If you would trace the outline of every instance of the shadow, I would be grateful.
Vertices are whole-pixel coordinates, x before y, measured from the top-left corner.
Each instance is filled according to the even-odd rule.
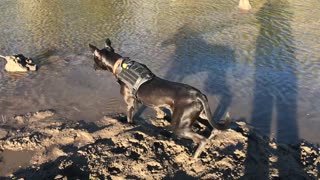
[[[293,15],[287,1],[268,1],[263,6],[256,14],[256,18],[260,24],[259,34],[256,41],[255,66],[256,70],[254,76],[255,81],[252,117],[251,124],[255,127],[263,127],[262,131],[268,136],[272,136],[272,128],[276,128],[274,137],[279,141],[286,143],[296,143],[299,137],[296,117],[297,111],[297,98],[298,94],[297,89],[296,64],[297,60],[294,54],[295,52],[293,41],[292,29],[290,23]],[[253,146],[255,138],[249,135],[248,140],[247,156],[245,163],[246,172],[245,176],[249,178],[269,179],[269,158],[259,159],[260,162],[264,162],[262,166],[256,166],[254,162],[259,158],[259,154],[263,154],[263,150]],[[282,157],[278,157],[277,164],[282,165]],[[279,170],[279,178],[287,176]]]
[[[227,83],[227,78],[226,76],[233,63],[234,65],[235,58],[234,51],[229,47],[221,45],[210,44],[203,39],[200,33],[194,30],[187,25],[183,25],[173,36],[173,37],[163,42],[162,46],[175,45],[175,51],[167,64],[168,70],[164,77],[166,79],[173,81],[185,83],[193,86],[200,90],[205,94],[209,96],[213,96],[217,99],[218,96],[219,102],[213,114],[213,118],[217,121],[222,119],[224,114],[227,112],[232,100],[232,96]]]
[[[181,170],[179,171],[177,171],[173,176],[169,175],[168,175],[161,179],[164,180],[193,180],[198,179],[194,177],[189,175],[185,172]]]

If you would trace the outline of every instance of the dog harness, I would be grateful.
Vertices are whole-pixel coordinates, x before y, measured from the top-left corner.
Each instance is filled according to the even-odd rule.
[[[128,58],[123,58],[121,63],[118,64],[120,65],[115,64],[114,74],[119,81],[121,81],[127,85],[129,89],[131,89],[134,96],[137,98],[136,94],[140,86],[154,77],[154,74],[143,64],[133,61]]]

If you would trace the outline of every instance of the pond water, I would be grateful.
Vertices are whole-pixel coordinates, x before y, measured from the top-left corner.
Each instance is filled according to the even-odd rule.
[[[116,51],[124,56],[130,57],[147,65],[157,75],[164,78],[189,84],[198,88],[208,96],[212,112],[218,120],[228,110],[233,118],[245,120],[264,133],[276,138],[281,142],[297,142],[299,138],[320,143],[319,133],[320,123],[320,50],[320,2],[316,0],[275,0],[271,1],[257,0],[252,2],[253,9],[249,12],[243,12],[237,9],[238,1],[210,0],[189,1],[185,0],[138,0],[134,1],[124,0],[88,1],[84,0],[70,1],[23,0],[19,1],[3,0],[0,3],[0,54],[7,55],[21,53],[33,58],[40,67],[39,71],[25,74],[13,74],[4,72],[5,60],[0,60],[0,107],[1,123],[5,123],[5,119],[14,115],[42,109],[53,109],[68,119],[94,121],[111,112],[125,112],[126,107],[119,93],[119,87],[110,72],[94,71],[92,57],[88,47],[88,42],[103,48],[106,37],[110,38]],[[142,113],[142,117],[154,116],[153,111],[147,110]]]

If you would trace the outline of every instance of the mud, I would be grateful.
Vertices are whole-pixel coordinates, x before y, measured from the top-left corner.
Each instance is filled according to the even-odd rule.
[[[0,179],[130,179],[242,179],[265,178],[272,179],[276,178],[293,179],[315,179],[319,178],[320,160],[320,150],[319,146],[303,141],[297,144],[290,145],[277,143],[276,140],[263,136],[253,128],[241,121],[233,123],[230,129],[219,132],[215,139],[212,139],[198,159],[192,159],[196,146],[191,141],[177,138],[171,131],[167,120],[141,119],[136,120],[134,125],[125,123],[125,116],[121,114],[108,115],[95,122],[75,121],[59,117],[52,109],[13,117],[0,126]],[[211,133],[203,125],[195,125],[194,130],[207,136]]]

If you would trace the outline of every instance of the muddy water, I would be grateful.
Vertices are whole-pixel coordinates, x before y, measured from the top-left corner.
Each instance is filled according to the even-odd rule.
[[[34,153],[35,152],[29,151],[16,151],[6,150],[0,153],[0,174],[2,175],[9,176],[8,172],[12,172],[18,169],[27,167],[30,163],[30,161]]]
[[[214,1],[206,0],[196,1],[176,0],[166,1],[146,0],[130,1],[126,0],[90,1],[67,1],[23,0],[19,1],[1,0],[0,5],[0,54],[7,55],[15,53],[22,53],[33,58],[40,66],[39,72],[23,74],[9,74],[3,71],[4,61],[0,60],[0,107],[1,123],[6,123],[7,118],[13,115],[43,109],[54,109],[68,119],[82,119],[91,121],[113,112],[124,112],[126,108],[119,94],[119,87],[110,73],[94,71],[91,55],[87,47],[89,42],[102,47],[106,37],[111,38],[116,51],[123,55],[147,64],[158,76],[192,85],[200,89],[208,96],[212,112],[218,120],[226,111],[230,111],[233,118],[246,120],[266,134],[276,137],[280,142],[294,142],[301,138],[320,143],[318,132],[320,125],[320,81],[319,77],[320,59],[320,19],[320,3],[316,0],[301,1],[295,0],[268,1],[260,0],[252,2],[252,11],[245,13],[237,9],[238,2],[221,0]],[[153,111],[146,110],[141,117],[153,116]]]

